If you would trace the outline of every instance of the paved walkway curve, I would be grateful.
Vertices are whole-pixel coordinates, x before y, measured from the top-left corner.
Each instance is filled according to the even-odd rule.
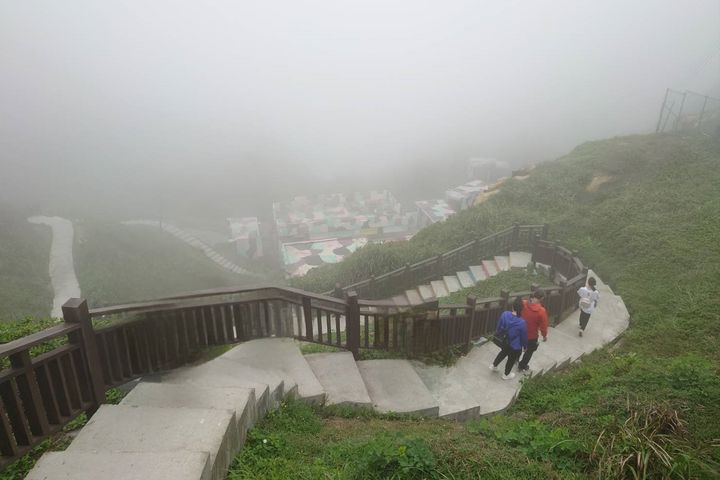
[[[131,220],[120,222],[124,225],[132,226],[133,225],[142,225],[162,228],[163,231],[167,232],[191,246],[199,249],[203,251],[205,255],[221,267],[236,274],[255,277],[261,277],[256,273],[252,272],[235,264],[221,255],[212,248],[192,235],[169,223],[152,220]]]
[[[350,352],[321,353],[303,356],[296,342],[289,338],[263,338],[242,343],[220,356],[203,364],[176,369],[141,381],[118,405],[102,405],[65,451],[45,453],[25,480],[94,480],[100,478],[123,480],[169,479],[178,480],[223,480],[232,461],[246,439],[247,430],[285,397],[297,397],[308,402],[362,406],[385,412],[410,413],[461,420],[499,412],[509,407],[517,397],[526,377],[522,374],[507,382],[487,368],[498,350],[492,342],[474,347],[451,368],[430,366],[407,360],[372,360],[355,362]],[[530,363],[534,375],[544,374],[575,361],[615,340],[628,327],[629,315],[622,300],[591,271],[597,281],[601,299],[583,336],[578,336],[578,310],[550,330],[547,342],[543,342]]]
[[[51,226],[53,234],[49,262],[49,272],[54,292],[53,306],[50,313],[51,317],[58,318],[62,317],[62,305],[70,298],[81,298],[81,290],[74,270],[73,249],[73,242],[74,232],[72,222],[66,219],[59,217],[34,216],[27,219],[31,223]]]

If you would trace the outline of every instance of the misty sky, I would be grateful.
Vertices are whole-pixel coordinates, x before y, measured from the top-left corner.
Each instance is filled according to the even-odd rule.
[[[95,198],[120,190],[132,196],[171,202],[180,197],[214,198],[211,191],[235,192],[237,201],[264,195],[293,194],[298,181],[306,179],[350,181],[382,174],[399,183],[403,171],[436,162],[449,164],[471,157],[496,157],[516,165],[559,156],[584,140],[653,131],[666,86],[720,95],[720,4],[717,0],[575,1],[382,1],[342,2],[320,1],[240,1],[136,0],[119,2],[0,0],[0,200],[38,195],[45,210],[74,190]]]

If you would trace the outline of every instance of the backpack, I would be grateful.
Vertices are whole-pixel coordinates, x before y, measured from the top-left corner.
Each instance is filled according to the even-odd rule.
[[[593,307],[592,293],[591,293],[586,297],[582,297],[580,298],[579,305],[582,309],[587,310]]]

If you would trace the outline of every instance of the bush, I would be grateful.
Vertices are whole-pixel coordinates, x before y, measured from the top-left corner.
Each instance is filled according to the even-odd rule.
[[[379,434],[360,447],[357,463],[358,468],[353,478],[362,479],[423,479],[436,477],[436,460],[434,455],[423,439],[416,437],[410,437],[399,435]]]

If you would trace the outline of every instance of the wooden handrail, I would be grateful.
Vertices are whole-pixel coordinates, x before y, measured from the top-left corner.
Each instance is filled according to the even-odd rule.
[[[67,335],[80,329],[80,326],[76,324],[61,323],[40,331],[0,345],[0,357],[6,357],[22,351],[28,350],[33,347],[49,341],[58,337]]]
[[[493,332],[496,318],[511,296],[529,295],[530,291],[502,292],[502,296],[468,300],[466,304],[439,304],[435,301],[417,305],[397,306],[394,301],[362,299],[349,287],[344,288],[346,298],[340,298],[283,286],[262,285],[243,288],[229,287],[182,293],[160,299],[88,310],[86,300],[70,299],[63,307],[65,322],[0,346],[0,357],[9,357],[11,367],[0,373],[0,386],[20,381],[29,401],[8,399],[16,404],[7,410],[0,401],[0,415],[11,420],[0,434],[11,440],[3,447],[0,441],[0,466],[13,460],[84,411],[90,414],[103,402],[106,389],[148,374],[186,364],[207,347],[245,341],[254,338],[285,336],[350,350],[357,359],[360,349],[377,349],[403,352],[410,356],[430,353],[453,346],[470,346],[470,339]],[[455,267],[465,258],[457,256],[466,251],[477,253],[477,246],[487,242],[490,248],[509,247],[520,241],[533,246],[533,259],[539,252],[552,268],[573,276],[561,285],[545,288],[548,308],[556,321],[574,308],[574,291],[588,271],[573,252],[541,238],[533,229],[548,231],[544,225],[512,226],[486,238],[468,243],[442,254],[354,284],[378,292],[391,281],[409,272],[409,279],[428,276],[430,269]],[[32,359],[30,354],[32,348],[63,336],[68,342]],[[92,318],[118,316],[108,325],[92,325]],[[80,389],[75,399],[63,397],[68,388]],[[345,333],[340,335],[343,321]],[[52,408],[45,413],[45,404]]]

